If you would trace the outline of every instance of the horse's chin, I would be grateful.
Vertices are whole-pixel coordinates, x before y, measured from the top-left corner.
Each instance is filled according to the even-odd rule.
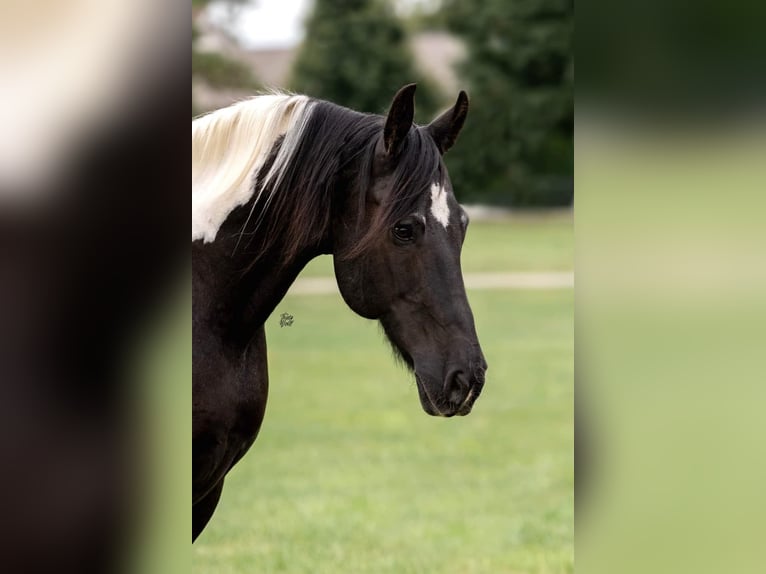
[[[445,405],[435,394],[433,390],[429,390],[427,383],[416,373],[416,383],[418,390],[421,405],[426,414],[437,417],[443,417],[448,418],[458,414],[455,410]]]

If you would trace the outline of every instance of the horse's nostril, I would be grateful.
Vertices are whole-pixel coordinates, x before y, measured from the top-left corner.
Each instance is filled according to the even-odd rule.
[[[450,402],[458,404],[462,402],[469,391],[470,385],[468,379],[463,371],[455,370],[449,373],[445,381],[445,392]]]

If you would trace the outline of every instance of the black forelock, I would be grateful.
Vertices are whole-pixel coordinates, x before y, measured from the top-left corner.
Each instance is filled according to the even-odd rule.
[[[399,220],[413,212],[434,182],[442,183],[441,156],[435,143],[427,133],[413,125],[393,162],[393,170],[391,174],[391,188],[384,201],[381,211],[357,245],[343,256],[352,257],[362,255],[376,237],[386,229],[391,227]],[[380,127],[377,134],[367,144],[368,148],[358,173],[357,187],[366,192],[360,194],[358,207],[360,216],[366,207],[366,193],[372,188],[372,166],[376,144],[382,133],[382,126],[385,118],[377,116]],[[357,221],[361,221],[362,217],[357,217]]]

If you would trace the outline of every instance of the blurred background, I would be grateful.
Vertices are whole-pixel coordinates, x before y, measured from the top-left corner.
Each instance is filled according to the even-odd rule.
[[[268,0],[212,2],[193,2],[192,79],[193,116],[271,88],[293,90],[367,112],[385,113],[395,92],[403,85],[417,80],[416,122],[424,124],[453,103],[460,88],[468,92],[472,107],[459,141],[445,158],[458,197],[472,217],[461,260],[479,336],[489,364],[487,385],[471,416],[458,420],[433,419],[422,412],[413,380],[395,364],[376,323],[357,318],[344,304],[334,283],[331,257],[319,257],[308,266],[267,323],[271,388],[265,421],[255,446],[228,476],[225,494],[211,523],[193,547],[192,572],[420,573],[573,572],[574,523],[573,380],[573,3],[568,1],[370,0]],[[292,326],[279,326],[283,312],[293,317]]]
[[[766,250],[764,190],[766,186],[766,37],[763,33],[766,6],[763,2],[669,1],[620,2],[592,0],[578,4],[578,52],[576,173],[577,187],[577,432],[585,427],[588,448],[581,449],[578,435],[577,570],[604,573],[666,573],[760,572],[763,568],[762,521],[765,512],[766,451],[763,447],[766,395],[763,343],[766,339]],[[580,482],[580,456],[584,451],[589,468],[584,485]]]
[[[449,169],[460,202],[539,208],[572,206],[573,194],[573,2],[566,0],[527,0],[523,2],[452,0],[236,0],[218,1],[194,0],[193,23],[192,90],[193,114],[227,105],[260,89],[281,88],[324,99],[361,111],[384,114],[394,93],[404,84],[418,81],[416,123],[428,123],[437,112],[453,104],[459,89],[466,89],[471,99],[471,118],[460,137],[461,145],[450,153]]]
[[[0,4],[0,214],[0,528],[2,571],[31,573],[189,572],[189,550],[191,445],[189,439],[191,341],[188,260],[188,128],[185,104],[189,78],[189,3],[185,0],[3,0]]]

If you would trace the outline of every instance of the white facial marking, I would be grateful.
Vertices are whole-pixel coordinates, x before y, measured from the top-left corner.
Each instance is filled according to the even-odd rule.
[[[431,206],[430,211],[433,217],[446,229],[449,223],[450,212],[447,200],[447,193],[443,186],[438,183],[433,183],[431,187]]]

